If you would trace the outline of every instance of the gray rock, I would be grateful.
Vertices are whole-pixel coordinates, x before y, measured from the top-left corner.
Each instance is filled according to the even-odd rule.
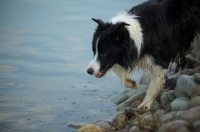
[[[197,96],[200,96],[200,92],[198,92],[194,94],[191,98],[193,98]]]
[[[97,120],[94,124],[94,125],[99,126],[99,127],[104,129],[104,130],[108,131],[112,130],[111,129],[110,123],[109,125],[106,121],[100,120],[98,122]]]
[[[195,73],[194,76],[196,82],[200,83],[200,73]]]
[[[164,109],[166,110],[170,110],[171,108],[171,102],[175,100],[175,98],[176,98],[174,94],[174,90],[169,90],[171,91],[164,92],[162,93],[161,98],[161,103]]]
[[[194,77],[185,75],[182,75],[178,78],[176,87],[174,93],[176,97],[185,96],[187,96],[192,97],[193,95],[199,91],[200,91],[200,84],[197,83],[194,79]]]
[[[200,120],[197,120],[199,121],[195,121],[193,124],[193,127],[195,130],[200,129]]]
[[[188,106],[187,105],[190,100],[190,98],[185,96],[183,96],[176,98],[171,104],[171,110],[174,111],[183,110],[187,110],[188,108]]]
[[[160,127],[159,128],[157,131],[158,132],[190,132],[188,128],[189,124],[188,125],[187,121],[181,120],[176,120],[165,124]]]
[[[200,96],[197,96],[193,98],[188,102],[188,108],[197,107],[195,106],[200,106]]]
[[[129,130],[129,132],[139,132],[139,130],[137,126],[132,126]]]
[[[116,109],[119,111],[125,108],[126,107],[130,106],[134,101],[139,101],[143,100],[144,96],[145,98],[146,92],[147,91],[143,91],[139,92],[134,95],[128,99],[124,102],[122,102],[122,103],[118,105]]]
[[[200,120],[200,113],[199,115],[200,110],[200,106],[196,106],[198,107],[191,108],[183,113],[181,117],[179,118],[187,121],[188,121],[191,126],[195,121]]]
[[[172,111],[174,112],[170,112],[163,116],[161,120],[161,121],[163,124],[168,122],[171,121],[175,120],[181,117],[184,112],[185,114],[185,111]]]

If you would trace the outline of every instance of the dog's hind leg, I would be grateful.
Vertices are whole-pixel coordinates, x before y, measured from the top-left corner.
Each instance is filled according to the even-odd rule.
[[[120,80],[125,87],[130,88],[135,88],[133,89],[137,88],[136,82],[129,77],[130,71],[131,70],[125,70],[124,68],[117,64],[116,63],[113,67],[113,70]]]
[[[146,95],[143,101],[138,107],[140,109],[150,110],[152,104],[154,100],[157,96],[159,91],[162,86],[162,83],[163,85],[165,79],[164,77],[166,70],[158,70],[156,74],[157,75],[154,75],[151,79]]]

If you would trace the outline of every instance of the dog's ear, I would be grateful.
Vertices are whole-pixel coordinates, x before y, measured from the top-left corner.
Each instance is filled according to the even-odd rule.
[[[97,23],[99,27],[103,28],[105,24],[102,20],[98,19],[96,19],[92,18],[93,21]]]
[[[122,37],[125,30],[125,26],[130,26],[130,25],[124,22],[120,22],[122,23],[118,23],[112,28],[112,32],[114,37],[116,41],[119,41]]]

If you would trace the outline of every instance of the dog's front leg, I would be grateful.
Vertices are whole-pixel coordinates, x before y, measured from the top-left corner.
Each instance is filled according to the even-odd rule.
[[[136,82],[129,77],[130,71],[131,70],[125,70],[124,68],[117,64],[116,63],[113,67],[113,70],[120,80],[125,87],[130,88],[135,88],[133,89],[137,88]]]
[[[164,79],[165,71],[163,70],[158,70],[161,72],[157,72],[158,74],[151,78],[151,79],[146,95],[143,101],[138,107],[140,109],[150,110],[152,104],[154,100],[157,96],[159,91],[162,86],[163,82],[164,84]]]

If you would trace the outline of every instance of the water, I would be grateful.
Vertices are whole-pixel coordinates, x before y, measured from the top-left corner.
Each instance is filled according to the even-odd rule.
[[[92,37],[96,24],[91,19],[92,17],[104,20],[108,20],[118,12],[129,8],[142,1],[125,0],[127,1],[113,0],[108,1],[104,0],[99,1],[87,0],[83,2],[71,0],[45,1],[46,0],[1,0],[0,3],[0,132],[13,132],[17,131],[22,132],[32,131],[37,132],[73,132],[77,130],[66,126],[67,122],[81,122],[85,123],[103,119],[110,119],[115,112],[115,106],[110,99],[125,89],[120,83],[117,78],[112,72],[102,79],[97,79],[92,76],[87,75],[86,68],[92,58],[91,43]],[[136,80],[139,78],[135,75]]]

